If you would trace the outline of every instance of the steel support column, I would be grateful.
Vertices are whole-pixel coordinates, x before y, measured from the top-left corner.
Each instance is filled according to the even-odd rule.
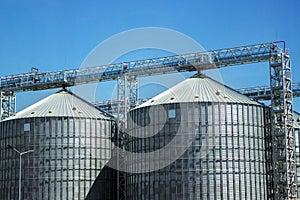
[[[271,128],[272,154],[272,161],[270,171],[271,169],[273,175],[272,179],[272,188],[270,191],[269,198],[277,200],[288,199],[295,199],[296,197],[295,169],[294,150],[295,146],[293,126],[292,87],[291,72],[291,68],[289,56],[284,53],[280,53],[279,55],[275,56],[270,59],[270,76],[271,98],[271,109],[272,107],[271,115],[272,119],[271,120],[272,125]]]
[[[118,129],[116,139],[118,147],[122,149],[124,148],[124,144],[126,141],[127,118],[128,111],[135,107],[137,102],[138,86],[136,76],[129,76],[125,75],[118,78],[118,86],[117,90],[118,90],[117,96],[118,100],[117,113],[117,121]],[[118,190],[117,199],[122,200],[126,199],[125,178],[126,177],[125,172],[118,171],[117,178],[117,186]],[[117,156],[117,164],[120,169],[125,169],[124,163],[126,158],[124,156],[120,151]]]
[[[122,149],[124,145],[124,136],[123,132],[126,128],[126,113],[128,112],[127,107],[128,109],[127,92],[127,78],[128,77],[124,76],[123,77],[119,77],[117,80],[117,97],[118,101],[117,110],[117,134],[115,138],[117,142],[116,144],[118,148]],[[125,175],[122,171],[118,170],[117,175],[117,200],[121,200],[125,199]],[[117,165],[118,169],[119,169],[123,168],[124,160],[124,158],[120,151],[117,151]]]
[[[1,114],[0,121],[2,121],[4,119],[13,115],[16,113],[16,96],[14,92],[0,92],[0,116]]]

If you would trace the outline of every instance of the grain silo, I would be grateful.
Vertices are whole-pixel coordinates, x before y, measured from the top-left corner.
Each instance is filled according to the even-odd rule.
[[[30,200],[37,199],[84,199],[89,193],[90,199],[93,195],[90,190],[94,184],[98,186],[104,183],[105,193],[100,197],[103,199],[114,199],[116,192],[114,186],[115,174],[109,175],[110,170],[101,171],[110,158],[111,142],[111,125],[113,121],[111,117],[96,109],[92,105],[70,92],[64,89],[32,105],[13,116],[1,122],[0,137],[1,144],[0,179],[0,199],[17,199],[18,195],[19,161],[19,157],[16,152],[6,147],[8,143],[20,151],[25,151],[31,149],[35,151],[22,156],[22,199],[26,199]],[[97,178],[97,184],[94,183]]]
[[[189,199],[267,199],[266,152],[265,143],[269,125],[269,118],[265,117],[265,112],[268,112],[268,108],[229,88],[203,75],[195,75],[130,111],[127,131],[133,135],[128,138],[126,145],[127,150],[136,153],[144,153],[156,151],[163,148],[179,135],[183,140],[187,140],[189,134],[195,134],[194,141],[180,157],[169,165],[157,170],[141,173],[128,173],[126,181],[126,195],[128,200]],[[182,144],[175,145],[172,149],[168,150],[167,154],[171,155],[183,148]],[[160,165],[162,160],[153,157],[147,162],[155,166]],[[149,137],[136,137],[145,133],[149,129],[158,131]],[[133,161],[130,167],[143,168],[146,163]]]

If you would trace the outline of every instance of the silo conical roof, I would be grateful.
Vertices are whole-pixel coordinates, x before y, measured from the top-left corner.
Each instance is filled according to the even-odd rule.
[[[300,129],[300,113],[296,112],[294,112],[293,115],[293,127],[297,129]]]
[[[24,109],[19,112],[14,116],[7,118],[6,120],[22,118],[43,117],[77,117],[92,118],[107,119],[111,118],[106,115],[97,109],[91,104],[69,91],[63,89],[51,95],[32,105]]]
[[[241,103],[245,104],[262,105],[257,102],[238,92],[206,76],[202,75],[195,75],[183,81],[173,87],[142,104],[137,107],[142,107],[156,105],[175,103],[194,102],[209,102],[232,103]]]

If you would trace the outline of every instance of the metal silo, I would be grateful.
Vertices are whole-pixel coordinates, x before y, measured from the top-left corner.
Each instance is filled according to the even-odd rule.
[[[197,75],[182,82],[134,109],[129,112],[128,131],[130,135],[125,145],[128,151],[136,153],[145,153],[146,157],[141,156],[142,161],[128,157],[130,172],[139,172],[135,169],[145,168],[145,160],[148,164],[149,172],[133,173],[128,173],[126,181],[126,195],[128,200],[189,199],[189,200],[202,199],[267,199],[266,150],[265,146],[267,130],[269,125],[269,118],[265,117],[266,107],[209,78],[202,75]],[[190,135],[194,135],[193,141],[179,158],[170,164],[165,166],[161,158],[167,159],[186,147],[180,141],[190,140]],[[147,153],[161,150],[167,145],[171,143],[175,137],[180,139],[170,148],[159,155],[149,157]],[[138,137],[149,131],[157,130],[156,134],[150,134],[146,137]],[[151,166],[158,166],[161,165],[159,169],[151,170]]]
[[[96,109],[92,105],[65,89],[53,94],[21,111],[14,116],[2,121],[0,127],[0,141],[1,145],[0,160],[0,199],[17,199],[18,195],[19,161],[19,156],[11,149],[7,148],[7,143],[21,151],[25,151],[32,148],[34,152],[23,156],[21,169],[22,171],[22,199],[26,199],[30,200],[37,199],[83,199],[88,195],[94,197],[90,190],[93,185],[101,186],[105,185],[106,191],[101,198],[104,199],[112,199],[116,196],[114,187],[115,175],[107,175],[112,172],[109,170],[102,171],[105,165],[111,157],[111,130],[112,118],[100,111]]]

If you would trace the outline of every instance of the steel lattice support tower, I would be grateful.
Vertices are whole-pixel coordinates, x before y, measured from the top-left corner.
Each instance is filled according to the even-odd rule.
[[[125,135],[127,127],[127,115],[130,109],[134,108],[136,105],[138,97],[138,84],[136,76],[132,76],[124,75],[123,77],[119,77],[117,83],[118,90],[117,93],[118,104],[117,109],[117,122],[118,128],[116,137],[118,147],[122,149],[124,148],[124,144],[126,141],[126,135]],[[122,200],[126,199],[125,178],[125,172],[118,170],[117,177],[117,189],[118,187],[117,196],[117,200]],[[121,169],[125,169],[125,161],[126,157],[122,153],[122,151],[120,151],[117,156],[117,166]]]
[[[272,187],[270,191],[269,198],[277,200],[288,199],[296,199],[296,189],[295,178],[296,166],[294,158],[294,152],[295,146],[293,126],[292,87],[290,58],[285,52],[270,58],[270,77],[271,99],[271,140],[272,148],[270,174],[273,175],[271,179],[272,181]]]
[[[129,102],[129,109],[131,109],[135,107],[136,107],[138,100],[138,84],[137,77],[135,76],[129,76],[127,77],[128,83],[129,96],[128,94]]]
[[[16,112],[16,97],[15,93],[11,91],[6,91],[8,92],[0,92],[0,114],[1,116],[0,121],[15,114]]]
[[[117,98],[118,102],[117,111],[117,134],[115,137],[117,142],[117,146],[118,148],[122,148],[124,143],[124,136],[122,130],[124,130],[126,126],[126,120],[125,122],[126,116],[127,111],[128,113],[128,109],[127,92],[128,94],[127,87],[127,76],[122,76],[124,77],[119,77],[117,80]],[[119,200],[123,200],[125,196],[125,176],[123,172],[119,170],[119,169],[123,168],[124,161],[124,157],[118,152],[116,156],[117,158],[117,165],[118,169],[117,173],[117,199]]]

